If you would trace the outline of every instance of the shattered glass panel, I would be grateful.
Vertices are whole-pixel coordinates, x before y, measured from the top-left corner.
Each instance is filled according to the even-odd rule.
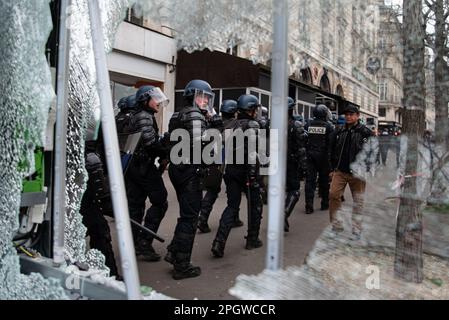
[[[403,123],[402,136],[390,135],[385,139],[379,135],[368,140],[351,167],[354,176],[367,183],[361,216],[353,213],[353,200],[349,191],[338,213],[345,229],[340,233],[326,228],[309,254],[304,265],[274,272],[266,271],[256,277],[240,276],[230,292],[239,298],[252,299],[448,299],[449,219],[449,174],[447,102],[447,58],[438,57],[438,49],[427,42],[427,52],[424,46],[420,0],[404,1],[404,8],[384,6],[380,1],[344,0],[290,0],[289,5],[289,44],[288,61],[290,74],[301,81],[360,106],[362,113],[361,122],[367,123],[368,117],[377,118],[381,98],[378,93],[378,86],[384,77],[392,77],[400,86],[384,95],[396,106],[394,120]],[[33,147],[42,144],[49,105],[53,97],[48,67],[42,52],[51,26],[47,2],[23,1],[7,4],[4,0],[0,5],[2,19],[0,32],[1,52],[0,70],[6,79],[1,84],[0,98],[2,138],[0,142],[0,173],[2,177],[0,211],[0,299],[65,298],[65,294],[56,282],[37,275],[26,277],[19,274],[19,263],[10,240],[18,226],[17,216],[22,178],[33,170]],[[101,0],[100,4],[107,51],[111,50],[115,32],[128,7],[136,3],[135,12],[157,24],[172,28],[179,48],[190,52],[206,49],[225,51],[230,47],[239,46],[239,55],[253,62],[271,66],[273,36],[272,1],[220,0],[119,0],[111,1]],[[104,257],[96,250],[86,250],[85,232],[79,210],[87,175],[84,169],[84,142],[95,137],[96,113],[99,106],[86,0],[74,1],[70,9],[71,41],[67,159],[67,203],[65,239],[65,252],[70,261],[87,263],[91,268],[100,270],[92,277],[101,282],[108,271],[104,264]],[[393,40],[383,38],[382,25],[393,24],[387,35],[397,35]],[[354,223],[362,224],[362,233],[359,239],[352,234]],[[388,67],[391,53],[401,66]]]
[[[420,0],[404,2],[404,6],[388,6],[372,1],[316,1],[300,0],[298,9],[290,1],[291,12],[298,18],[295,25],[290,24],[290,62],[291,72],[311,67],[313,84],[320,85],[321,67],[328,64],[333,83],[340,82],[345,88],[345,99],[361,106],[361,123],[366,123],[366,112],[377,111],[367,103],[366,91],[377,92],[376,85],[386,78],[397,79],[401,84],[400,90],[405,98],[401,102],[392,83],[387,83],[393,93],[386,95],[387,103],[397,103],[403,117],[399,120],[388,115],[387,120],[401,122],[403,134],[390,131],[369,139],[351,166],[352,174],[366,183],[363,205],[358,207],[347,187],[344,201],[338,212],[344,231],[338,232],[329,226],[321,235],[303,265],[277,271],[266,271],[256,276],[239,276],[230,293],[242,299],[449,299],[448,261],[449,257],[449,193],[449,171],[447,113],[448,71],[447,62],[439,69],[433,55],[425,51]],[[376,59],[384,61],[376,66],[368,63]],[[362,224],[362,232],[359,237],[356,229],[357,224]],[[381,105],[380,97],[373,94],[376,104]],[[445,100],[438,105],[438,96],[444,96]],[[358,83],[357,88],[351,88],[351,81]],[[434,85],[434,78],[440,80],[440,86]],[[439,123],[433,126],[436,112]],[[353,79],[348,82],[348,74]]]
[[[65,252],[70,261],[87,263],[93,269],[108,269],[104,264],[104,256],[97,250],[86,250],[86,229],[82,223],[82,217],[79,213],[81,199],[86,186],[87,174],[85,170],[84,151],[85,141],[95,139],[97,122],[96,114],[99,108],[99,99],[96,86],[96,72],[92,46],[89,19],[88,5],[86,0],[73,2],[69,13],[71,38],[68,111],[67,148],[67,174],[66,178],[67,190],[67,205],[65,231]],[[106,50],[111,51],[115,33],[120,23],[124,18],[125,10],[128,6],[128,1],[118,0],[116,1],[100,1],[101,10]]]
[[[266,0],[254,2],[250,1],[228,0],[184,0],[180,1],[172,0],[137,0],[135,8],[136,14],[162,25],[167,25],[174,30],[175,36],[178,42],[178,49],[183,49],[190,52],[207,48],[211,50],[222,49],[232,44],[238,45],[247,52],[252,62],[267,62],[272,55],[265,50],[261,51],[260,45],[270,45],[272,41],[271,19],[272,15],[272,1]]]
[[[56,280],[44,279],[39,273],[28,276],[20,274],[19,259],[13,246],[12,239],[18,228],[18,215],[22,185],[22,179],[34,171],[34,146],[44,146],[44,134],[50,106],[54,98],[50,70],[44,55],[46,42],[52,27],[51,16],[48,1],[1,1],[0,6],[1,17],[0,28],[0,53],[2,58],[0,62],[1,80],[0,110],[1,114],[0,123],[1,132],[0,147],[0,174],[1,178],[0,193],[0,299],[63,299],[67,297]]]

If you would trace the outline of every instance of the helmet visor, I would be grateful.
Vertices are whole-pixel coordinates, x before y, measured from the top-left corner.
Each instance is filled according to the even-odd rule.
[[[197,90],[195,90],[194,100],[194,104],[198,106],[201,110],[207,110],[209,114],[213,115],[216,114],[214,107],[214,102],[215,94],[213,93]]]
[[[161,107],[165,107],[169,104],[169,100],[165,94],[164,94],[160,88],[156,87],[149,92],[150,97],[153,100]]]

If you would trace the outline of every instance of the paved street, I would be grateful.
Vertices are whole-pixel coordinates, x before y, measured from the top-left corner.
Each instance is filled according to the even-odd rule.
[[[209,222],[212,232],[208,234],[197,233],[192,258],[194,264],[199,265],[202,269],[202,275],[196,278],[179,281],[173,280],[170,273],[173,267],[164,261],[153,263],[138,261],[141,283],[153,288],[158,292],[179,299],[235,299],[228,292],[229,288],[233,286],[236,277],[240,274],[252,275],[260,273],[265,267],[266,246],[252,251],[245,250],[246,220],[246,201],[244,196],[242,201],[241,218],[245,223],[244,227],[233,229],[227,243],[224,259],[217,259],[212,256],[210,250],[218,225],[219,219],[226,205],[225,185],[222,192],[215,205]],[[328,223],[328,212],[317,211],[312,215],[304,215],[304,206],[303,191],[301,191],[301,199],[290,219],[290,233],[285,235],[284,248],[284,267],[301,264],[307,254],[312,248],[314,243]],[[166,247],[171,240],[179,211],[175,193],[166,173],[164,177],[169,195],[169,209],[166,216],[161,225],[159,233],[167,242],[163,244],[156,241],[154,246],[158,253],[165,255]],[[261,238],[266,243],[267,208],[265,206]],[[319,199],[316,199],[315,208],[319,208]],[[110,225],[112,231],[114,226]]]

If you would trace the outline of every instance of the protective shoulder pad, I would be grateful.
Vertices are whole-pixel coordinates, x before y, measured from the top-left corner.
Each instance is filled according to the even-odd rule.
[[[258,122],[254,120],[250,120],[248,123],[248,128],[253,129],[259,129],[260,127]]]
[[[204,121],[205,121],[205,119],[202,113],[196,108],[188,108],[183,112],[182,119],[183,122],[188,122],[197,120]]]
[[[101,160],[98,154],[94,152],[88,152],[86,156],[85,166],[87,171],[90,172],[92,172],[98,169],[98,168],[102,168],[103,165]]]
[[[153,124],[153,116],[149,113],[143,110],[141,110],[135,113],[133,118],[134,118],[135,123],[140,124],[146,126],[152,126]]]
[[[304,126],[302,124],[299,120],[295,120],[293,123],[293,125],[296,129],[300,130],[304,130]]]

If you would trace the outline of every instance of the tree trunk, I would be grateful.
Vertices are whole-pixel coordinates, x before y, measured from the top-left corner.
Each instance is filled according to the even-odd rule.
[[[434,4],[435,20],[435,51],[434,69],[435,91],[435,140],[437,145],[443,147],[443,150],[447,150],[449,145],[448,132],[449,132],[448,109],[448,92],[449,88],[448,83],[449,81],[447,71],[447,64],[444,59],[445,53],[446,32],[445,31],[445,17],[444,0],[435,0]]]
[[[403,24],[404,30],[404,64],[403,68],[404,76],[404,100],[403,133],[408,139],[408,143],[405,175],[414,175],[418,167],[418,145],[423,136],[425,128],[425,75],[424,68],[425,46],[424,40],[425,34],[423,20],[422,4],[421,0],[403,0],[404,20]],[[403,191],[401,198],[396,229],[395,276],[406,281],[420,283],[423,279],[422,236],[423,229],[422,224],[421,205],[422,201],[417,192],[416,177],[405,179]]]

